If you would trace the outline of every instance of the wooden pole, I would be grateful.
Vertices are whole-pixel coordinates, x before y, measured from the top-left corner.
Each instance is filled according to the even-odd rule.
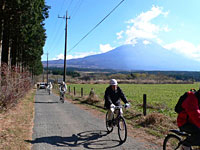
[[[83,97],[83,88],[81,88],[81,97]]]
[[[74,86],[74,97],[76,94],[76,90]]]
[[[147,103],[146,99],[147,100],[146,94],[143,94],[143,115],[146,116],[146,113]]]

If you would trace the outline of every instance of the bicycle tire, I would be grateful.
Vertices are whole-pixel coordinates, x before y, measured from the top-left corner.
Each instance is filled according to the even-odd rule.
[[[61,102],[64,103],[64,97],[62,97]]]
[[[180,147],[181,143],[181,138],[178,136],[174,134],[168,134],[165,138],[163,144],[163,150],[176,150]]]
[[[119,138],[121,143],[124,143],[126,141],[127,137],[127,128],[125,120],[122,116],[120,116],[118,122],[118,132]]]
[[[64,99],[61,95],[60,97],[60,102],[63,103],[64,103]]]
[[[106,124],[106,128],[108,133],[111,133],[113,130],[113,126],[109,127],[108,122],[108,111],[106,114],[106,120],[105,118]]]

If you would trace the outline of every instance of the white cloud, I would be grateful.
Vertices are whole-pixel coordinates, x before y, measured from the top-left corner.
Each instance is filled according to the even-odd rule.
[[[64,59],[64,54],[60,54],[58,55],[51,60],[54,60]],[[67,55],[67,59],[71,59],[75,57],[71,55]]]
[[[126,44],[133,44],[135,43],[135,39],[140,38],[150,39],[154,39],[158,41],[160,40],[158,37],[158,33],[162,31],[167,32],[171,31],[170,30],[167,25],[165,25],[162,27],[158,25],[152,23],[151,21],[156,18],[160,16],[162,16],[167,17],[167,16],[169,12],[164,12],[162,7],[154,6],[152,6],[151,10],[147,11],[148,12],[143,12],[135,18],[125,22],[131,25],[128,25],[126,31],[124,31],[124,32],[126,35],[125,45]],[[122,30],[121,32],[117,33],[118,37],[116,38],[119,39],[120,38],[119,33],[123,32]]]
[[[92,55],[99,54],[98,52],[88,51],[90,52],[76,52],[74,56],[72,57],[75,58],[81,58]]]
[[[165,26],[164,28],[163,26],[163,31],[168,32],[172,30],[167,27],[169,26]]]
[[[162,45],[163,41],[161,39],[157,38],[156,40],[158,44]]]
[[[187,41],[183,40],[178,40],[180,41],[177,41],[173,43],[165,45],[164,48],[166,48],[166,49],[175,51],[184,55],[187,57],[192,58],[196,60],[200,61],[200,45],[196,46],[193,44]]]
[[[64,59],[64,54],[60,54],[58,55],[51,60],[54,60]]]
[[[114,49],[114,48],[109,45],[111,44],[104,44],[106,45],[100,44],[100,51],[103,53],[107,52]]]
[[[145,45],[151,44],[152,43],[146,40],[144,40],[143,43]]]
[[[86,56],[98,54],[97,52],[76,52],[75,55],[67,55],[67,60],[71,59],[80,58],[86,57]],[[64,55],[62,54],[57,55],[55,58],[51,59],[54,60],[64,59]]]
[[[117,39],[122,39],[123,38],[122,33],[123,35],[124,31],[119,31],[121,32],[116,33],[117,37]]]
[[[67,60],[75,58],[75,56],[71,55],[67,55]],[[63,56],[63,58],[64,58],[64,57]]]

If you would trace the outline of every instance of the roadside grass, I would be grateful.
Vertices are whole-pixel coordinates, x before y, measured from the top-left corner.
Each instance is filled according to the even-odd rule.
[[[196,84],[121,84],[119,85],[128,99],[132,105],[131,109],[141,113],[143,112],[143,106],[142,108],[143,100],[143,94],[147,94],[147,105],[148,109],[147,110],[147,114],[149,114],[155,112],[161,113],[171,117],[176,117],[176,113],[174,111],[174,107],[177,102],[178,98],[187,91],[188,91],[193,88],[198,89],[199,87],[199,83],[194,83]],[[93,88],[95,93],[99,98],[100,100],[104,101],[103,98],[105,90],[108,85],[106,84],[71,84],[70,86],[72,96],[74,87],[76,88],[76,96],[80,96],[81,90],[82,87],[85,94],[83,95],[88,96],[90,92],[91,88]]]
[[[35,91],[34,89],[28,92],[25,97],[20,100],[19,101],[16,105],[7,111],[1,112],[0,115],[0,149],[5,150],[24,150],[31,149],[31,144],[24,141],[27,140],[32,140],[32,129],[33,125],[34,105],[34,101]]]
[[[179,98],[184,92],[188,91],[193,88],[198,89],[199,87],[199,82],[194,84],[121,84],[119,85],[125,94],[127,98],[131,104],[131,108],[124,111],[124,116],[129,124],[134,128],[143,130],[147,133],[162,139],[168,132],[170,130],[168,129],[177,128],[176,121],[177,114],[174,112],[174,108]],[[105,90],[108,85],[106,84],[71,84],[70,87],[71,92],[66,95],[67,98],[71,99],[77,103],[88,106],[93,109],[97,109],[97,110],[105,113],[107,111],[103,107],[104,102],[103,98]],[[87,99],[91,90],[93,88],[96,96],[100,100],[96,103],[87,102]],[[147,115],[143,117],[143,109],[142,105],[143,101],[143,94],[147,94]],[[83,98],[80,96],[81,88],[83,88],[84,94]],[[76,91],[76,95],[74,97],[73,90],[75,86]]]

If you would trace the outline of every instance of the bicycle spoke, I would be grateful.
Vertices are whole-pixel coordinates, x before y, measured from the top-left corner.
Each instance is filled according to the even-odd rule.
[[[127,137],[127,129],[125,121],[123,117],[121,117],[119,118],[118,127],[118,134],[121,142],[125,142]]]
[[[106,114],[106,121],[105,119],[106,123],[106,128],[108,132],[109,133],[113,131],[113,126],[109,126],[108,123],[109,122],[108,119],[108,111]]]

